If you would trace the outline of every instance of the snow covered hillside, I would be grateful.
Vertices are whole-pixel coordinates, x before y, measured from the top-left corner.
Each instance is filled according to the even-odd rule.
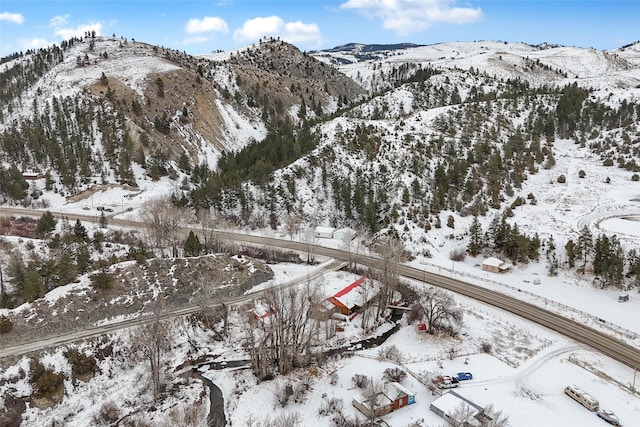
[[[224,417],[229,425],[356,426],[369,420],[352,403],[367,392],[362,375],[383,389],[391,372],[404,371],[400,384],[415,396],[415,402],[381,417],[390,426],[441,426],[447,422],[430,408],[440,395],[432,379],[469,371],[474,377],[452,390],[514,426],[605,425],[603,421],[562,392],[573,383],[590,393],[628,425],[640,417],[640,378],[635,371],[577,342],[495,308],[453,294],[450,306],[461,319],[432,334],[422,333],[408,311],[396,323],[386,303],[411,305],[430,294],[428,284],[408,282],[381,304],[367,304],[366,295],[383,288],[388,277],[377,277],[371,290],[358,294],[358,312],[328,317],[296,354],[286,354],[291,370],[281,376],[274,367],[284,360],[271,344],[284,310],[270,294],[233,294],[238,302],[207,311],[201,281],[215,283],[219,275],[200,266],[192,274],[176,275],[177,267],[197,263],[175,258],[170,267],[147,270],[167,257],[233,250],[236,257],[223,270],[237,275],[252,270],[250,256],[265,256],[275,248],[222,245],[209,228],[297,241],[309,246],[293,258],[314,259],[312,244],[400,260],[422,270],[452,277],[510,295],[640,347],[640,50],[636,44],[609,51],[494,41],[370,47],[355,45],[306,54],[283,42],[270,40],[232,52],[218,52],[196,58],[130,39],[88,37],[57,51],[34,53],[1,64],[15,96],[1,106],[2,163],[0,185],[7,214],[0,223],[9,237],[0,239],[3,288],[18,307],[0,308],[0,345],[7,347],[58,324],[57,333],[134,319],[137,308],[171,297],[163,307],[202,304],[200,313],[133,327],[0,361],[0,422],[21,420],[23,425],[213,425]],[[360,279],[354,272],[322,270],[332,261],[318,256],[319,265],[268,262],[276,277],[250,289],[256,292],[292,282],[320,293],[298,301],[296,317],[320,294],[323,301]],[[60,222],[39,235],[14,227],[20,211],[8,210],[20,203],[28,216],[53,211]],[[95,275],[122,272],[107,299]],[[511,265],[507,272],[491,273],[481,266],[491,256]],[[54,289],[39,299],[24,290],[35,283]],[[11,73],[20,68],[42,72],[31,83]],[[182,296],[160,292],[161,285],[177,286],[188,283]],[[4,185],[23,172],[34,171],[22,187]],[[127,232],[135,223],[112,225],[115,220],[146,222],[145,232]],[[332,239],[316,235],[317,225],[336,231]],[[75,275],[65,285],[63,258]],[[385,256],[379,245],[395,242]],[[64,303],[80,297],[82,306]],[[324,278],[311,281],[311,271]]]

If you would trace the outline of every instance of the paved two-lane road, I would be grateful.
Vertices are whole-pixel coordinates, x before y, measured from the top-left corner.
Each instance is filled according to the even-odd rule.
[[[516,298],[455,278],[428,272],[406,265],[397,266],[400,275],[446,289],[508,311],[523,318],[539,324],[575,340],[588,345],[608,356],[634,369],[640,369],[640,349],[599,331],[560,315]],[[304,252],[312,251],[316,255],[324,256],[343,261],[352,261],[375,268],[381,267],[382,261],[376,257],[350,253],[342,250],[320,246],[315,244],[251,235],[235,232],[217,230],[216,234],[219,238],[233,241],[259,244]],[[41,216],[42,211],[7,208],[0,208],[0,214]],[[109,223],[116,226],[141,228],[145,226],[141,222],[112,218]],[[96,216],[64,214],[73,218],[78,218],[82,221],[96,221]],[[46,348],[47,344],[32,343],[31,349]],[[79,336],[67,341],[83,338]],[[185,231],[190,229],[184,226]]]

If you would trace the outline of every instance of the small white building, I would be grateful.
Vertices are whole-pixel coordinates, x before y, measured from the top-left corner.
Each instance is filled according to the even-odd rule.
[[[328,227],[316,226],[314,232],[314,236],[317,238],[332,238],[334,237],[334,233],[336,229],[332,227]]]
[[[473,427],[485,425],[483,422],[490,421],[490,417],[487,417],[484,413],[484,408],[465,398],[459,394],[453,391],[449,391],[433,401],[430,405],[430,410],[440,416],[447,421],[452,415],[458,411],[471,415],[468,419],[464,420],[462,425],[466,427]]]
[[[486,258],[482,263],[482,270],[497,273],[501,273],[507,271],[513,266],[499,259],[494,257]]]

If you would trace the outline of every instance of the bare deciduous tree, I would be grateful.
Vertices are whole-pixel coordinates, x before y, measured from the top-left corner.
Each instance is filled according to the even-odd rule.
[[[365,399],[364,404],[368,413],[366,414],[368,425],[372,427],[375,426],[375,421],[379,416],[378,412],[385,398],[384,391],[384,384],[379,381],[375,381],[371,377],[362,395]]]
[[[245,343],[251,355],[253,369],[258,377],[264,378],[269,375],[270,366],[274,366],[280,374],[286,374],[296,367],[305,366],[312,358],[312,348],[319,331],[319,320],[315,319],[311,314],[315,305],[319,303],[322,297],[320,282],[314,280],[297,287],[273,288],[266,290],[264,300],[271,310],[270,315],[263,319],[256,320],[254,315],[250,315],[254,320],[246,323],[245,332]]]
[[[349,229],[344,231],[341,235],[341,243],[344,248],[348,251],[349,255],[349,264],[348,268],[350,272],[355,270],[355,261],[352,255],[352,251],[354,247],[357,243],[355,240],[357,236],[356,230]]]
[[[153,246],[161,251],[161,255],[164,256],[164,248],[167,244],[172,250],[172,256],[177,257],[180,238],[179,229],[184,223],[188,216],[185,210],[177,207],[172,203],[170,199],[162,198],[152,200],[146,203],[142,215],[143,222],[146,222],[148,230]]]
[[[501,410],[496,410],[492,404],[487,404],[484,408],[483,412],[489,420],[482,426],[491,427],[507,427],[510,425],[508,416],[504,415]]]
[[[424,320],[427,328],[427,333],[433,333],[437,331],[447,332],[451,334],[455,331],[455,327],[461,325],[463,316],[462,310],[457,307],[453,298],[450,294],[443,290],[431,287],[427,290],[425,294],[421,296],[420,300],[412,305],[410,317],[416,320]]]
[[[162,366],[165,354],[169,349],[171,345],[170,334],[170,328],[168,324],[160,320],[160,309],[157,305],[154,311],[154,321],[150,323],[138,327],[132,339],[134,348],[140,357],[149,362],[152,386],[154,398],[157,398],[162,390],[163,382],[162,371]]]
[[[447,425],[450,427],[465,427],[469,425],[480,425],[484,427],[506,427],[510,426],[508,417],[502,414],[502,411],[495,410],[492,404],[488,404],[481,412],[478,411],[470,405],[461,402],[452,412],[448,413]]]
[[[220,252],[220,240],[216,237],[215,230],[216,226],[218,223],[215,213],[212,209],[200,209],[196,212],[196,216],[201,226],[201,232],[204,241],[203,244],[205,253],[210,253],[211,251]]]
[[[304,233],[303,238],[303,242],[308,243],[307,258],[307,263],[311,264],[315,262],[315,256],[313,252],[313,246],[317,244],[317,238],[313,227],[309,227]]]
[[[287,231],[290,236],[292,240],[294,235],[299,233],[300,229],[300,226],[304,219],[302,211],[291,211],[287,216],[285,224]]]
[[[472,406],[462,402],[457,405],[453,411],[448,413],[447,423],[448,427],[465,427],[468,425],[472,425],[471,423],[474,419],[474,417],[478,411]]]
[[[380,255],[382,262],[382,268],[379,279],[382,284],[378,298],[378,312],[376,317],[378,318],[382,315],[388,304],[392,299],[399,284],[399,278],[397,268],[397,264],[408,260],[408,254],[401,240],[394,236],[386,236],[377,239],[373,246],[373,250]]]

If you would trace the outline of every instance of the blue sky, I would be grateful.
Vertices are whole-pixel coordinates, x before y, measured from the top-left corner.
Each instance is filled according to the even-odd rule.
[[[535,1],[515,0],[333,0],[225,0],[219,1],[193,0],[1,0],[0,5],[0,56],[54,43],[95,30],[97,34],[133,39],[196,54],[238,48],[254,42],[263,36],[274,36],[290,42],[305,51],[328,48],[351,42],[382,44],[404,42],[427,44],[452,41],[495,40],[536,44],[544,42],[600,49],[611,49],[640,39],[640,0]]]

